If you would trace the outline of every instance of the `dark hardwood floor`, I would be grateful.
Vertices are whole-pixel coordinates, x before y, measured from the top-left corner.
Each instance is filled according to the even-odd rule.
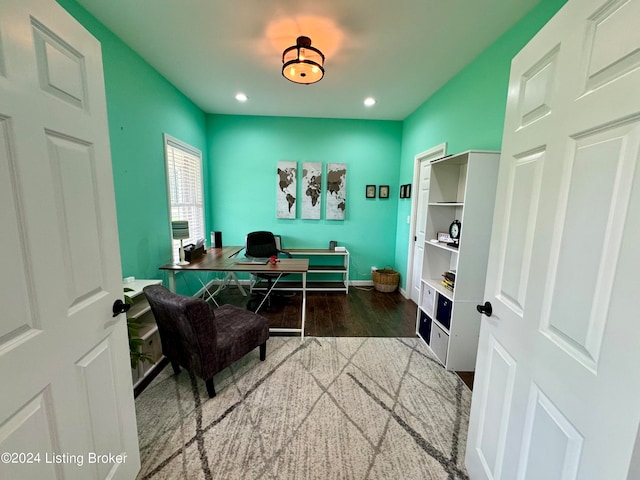
[[[412,301],[404,299],[400,293],[382,293],[369,288],[349,287],[349,294],[334,292],[308,292],[305,335],[323,337],[343,336],[368,337],[415,337],[416,305]],[[299,328],[301,315],[301,301],[299,292],[289,296],[272,296],[271,309],[265,310],[264,306],[259,313],[269,320],[270,327]],[[228,303],[245,307],[249,297],[243,297],[236,287],[228,287],[216,297],[219,304]],[[251,302],[256,303],[257,296]]]
[[[348,294],[333,292],[308,292],[307,297],[307,310],[305,335],[323,337],[415,337],[415,330],[417,306],[413,301],[405,299],[399,292],[383,293],[376,291],[371,287],[360,288],[351,286]],[[301,302],[300,293],[292,294],[283,293],[290,296],[272,296],[271,309],[261,309],[260,314],[267,318],[271,327],[299,328],[301,316],[300,312]],[[256,301],[256,297],[244,297],[236,287],[228,287],[216,297],[219,304],[231,304],[245,308],[248,301]],[[458,372],[463,381],[471,388],[473,383],[473,372]]]

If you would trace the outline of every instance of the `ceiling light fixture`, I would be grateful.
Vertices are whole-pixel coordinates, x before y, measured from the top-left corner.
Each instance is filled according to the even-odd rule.
[[[368,107],[370,107],[376,104],[376,100],[372,97],[367,97],[364,101],[364,105]]]
[[[246,102],[248,99],[247,95],[243,93],[239,93],[235,95],[236,100],[237,100],[241,102]]]
[[[284,50],[282,58],[283,65],[282,70],[282,75],[289,80],[295,83],[304,84],[310,84],[315,83],[322,79],[324,75],[324,64],[325,58],[321,51],[314,47],[311,47],[311,39],[305,36],[299,36],[296,41],[296,45],[289,47]]]

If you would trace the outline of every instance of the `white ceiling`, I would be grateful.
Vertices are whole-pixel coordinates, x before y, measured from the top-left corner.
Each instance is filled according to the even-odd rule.
[[[531,9],[538,0],[164,0],[77,0],[205,112],[224,114],[402,120]],[[315,85],[300,85],[289,82],[281,75],[282,51],[293,44],[298,35],[310,36],[313,45],[323,51],[326,57],[324,78]],[[366,96],[374,96],[378,102],[373,108],[364,108],[363,101]],[[243,92],[250,98],[245,104],[234,99],[237,92]]]

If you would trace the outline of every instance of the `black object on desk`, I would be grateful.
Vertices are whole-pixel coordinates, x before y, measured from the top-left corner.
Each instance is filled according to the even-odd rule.
[[[213,231],[215,232],[211,232],[212,247],[215,248],[220,248],[223,246],[222,243],[222,233],[219,231]]]
[[[205,252],[204,245],[197,247],[193,244],[191,244],[184,247],[185,257],[186,261],[190,262],[203,256]]]

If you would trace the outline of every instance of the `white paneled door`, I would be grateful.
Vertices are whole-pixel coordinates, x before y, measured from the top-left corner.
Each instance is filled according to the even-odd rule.
[[[640,39],[640,0],[571,0],[513,60],[511,73],[485,299],[492,304],[492,316],[483,316],[466,458],[469,474],[472,479],[537,480],[565,479],[620,480],[633,477],[629,473],[640,420],[640,315]]]
[[[421,280],[422,276],[424,252],[424,247],[426,239],[426,231],[431,165],[431,161],[441,158],[446,155],[446,142],[415,156],[414,163],[414,174],[417,178],[414,181],[415,214],[413,216],[413,235],[411,240],[408,271],[410,274],[411,281],[408,287],[410,293],[409,296],[416,304],[420,303]]]
[[[112,316],[112,304],[123,297],[100,43],[53,0],[0,1],[0,234],[3,257],[0,285],[0,377],[3,383],[0,398],[0,479],[132,479],[140,468],[125,315]]]

